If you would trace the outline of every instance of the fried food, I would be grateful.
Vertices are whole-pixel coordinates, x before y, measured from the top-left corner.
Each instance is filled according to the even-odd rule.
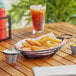
[[[37,46],[36,46],[32,46],[31,49],[33,51],[44,50],[48,48],[44,46],[39,47]]]
[[[53,47],[57,47],[58,45],[58,43],[53,44],[52,42],[51,44],[49,40],[46,45],[47,45],[48,48]]]
[[[27,43],[22,43],[23,46],[27,48],[27,47],[31,47],[31,45]]]
[[[47,37],[46,39],[40,40],[40,42],[42,45],[46,45],[46,44],[48,40]]]
[[[35,40],[27,40],[25,41],[31,45],[36,46],[41,46],[41,43],[39,41]]]
[[[32,49],[30,48],[29,48],[21,47],[22,50],[26,50],[27,51]]]
[[[41,46],[42,50],[48,49],[48,47],[46,46]]]
[[[40,38],[42,39],[36,40],[26,40],[25,39],[26,43],[22,43],[23,46],[21,48],[22,50],[26,50],[24,49],[34,51],[43,50],[47,49],[51,47],[58,47],[59,45],[62,41],[59,39],[51,38],[50,35],[47,35],[47,36]]]
[[[49,38],[50,41],[60,43],[62,41],[59,39]]]
[[[50,37],[50,35],[46,35],[48,36],[43,37],[39,40],[42,45],[46,45],[47,42]]]
[[[50,35],[48,35],[46,36],[41,38],[40,41],[47,39],[51,38],[50,37]]]
[[[41,48],[37,46],[32,46],[31,49],[32,51],[41,50]]]

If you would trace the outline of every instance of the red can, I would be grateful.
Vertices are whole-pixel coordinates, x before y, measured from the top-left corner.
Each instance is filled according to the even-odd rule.
[[[6,28],[6,19],[0,19],[0,40],[5,39],[7,37]],[[6,17],[6,13],[4,9],[0,8],[0,18],[5,17]]]

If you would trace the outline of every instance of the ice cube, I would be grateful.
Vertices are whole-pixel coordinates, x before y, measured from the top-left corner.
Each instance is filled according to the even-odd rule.
[[[32,5],[31,4],[30,9],[37,10],[41,10],[46,8],[46,6],[38,5]]]

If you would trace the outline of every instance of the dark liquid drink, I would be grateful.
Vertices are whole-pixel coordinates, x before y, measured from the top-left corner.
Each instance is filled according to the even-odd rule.
[[[43,32],[44,30],[45,18],[46,7],[45,6],[37,5],[33,5],[30,7],[31,11],[32,21],[34,30],[36,31],[34,32]]]

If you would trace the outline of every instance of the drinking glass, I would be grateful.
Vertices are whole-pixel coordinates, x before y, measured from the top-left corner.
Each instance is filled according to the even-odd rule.
[[[36,5],[32,5],[30,6],[31,14],[32,21],[33,27],[33,33],[42,33],[44,31],[45,19],[46,7],[46,5],[38,4],[34,4]]]

